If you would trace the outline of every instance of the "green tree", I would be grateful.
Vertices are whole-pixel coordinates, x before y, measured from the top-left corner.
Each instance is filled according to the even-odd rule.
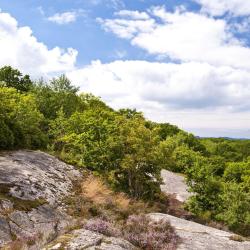
[[[222,211],[217,215],[217,219],[221,220],[227,223],[230,227],[230,228],[235,230],[249,237],[250,227],[250,183],[248,178],[248,181],[239,184],[234,182],[230,182],[224,183],[223,187],[223,191],[221,194],[221,201],[222,199],[220,210]]]
[[[46,142],[46,137],[42,131],[40,126],[43,120],[43,115],[38,111],[35,100],[34,96],[30,94],[20,94],[17,90],[13,88],[1,87],[0,90],[0,118],[2,124],[1,131],[1,144],[3,148],[15,146],[16,147],[36,147],[45,146]]]
[[[80,108],[80,99],[77,94],[78,88],[74,87],[69,80],[63,75],[58,78],[52,79],[53,80],[49,83],[44,82],[42,79],[38,82],[32,92],[35,94],[37,104],[41,113],[49,120],[55,119],[58,111],[62,108],[67,118],[68,117]]]
[[[246,162],[234,162],[228,163],[227,167],[226,168],[223,176],[226,182],[227,181],[233,181],[238,183],[242,182],[245,176],[250,176],[250,161]]]
[[[116,168],[111,171],[111,177],[115,177],[112,182],[116,187],[120,185],[125,190],[132,196],[138,198],[152,198],[160,191],[159,184],[161,180],[160,173],[161,168],[158,164],[156,153],[157,141],[151,130],[145,127],[145,119],[139,115],[128,119],[122,117],[118,119],[119,128],[115,135],[112,151],[117,154],[120,167]]]
[[[32,80],[31,82],[30,77],[29,75],[25,75],[23,76],[21,72],[19,70],[15,69],[10,66],[5,66],[1,68],[0,69],[0,82],[3,82],[6,87],[12,87],[17,89],[17,90],[26,92],[30,90],[33,85]]]

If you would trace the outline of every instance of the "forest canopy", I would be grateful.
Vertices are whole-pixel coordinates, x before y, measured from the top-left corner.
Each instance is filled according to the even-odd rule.
[[[81,168],[85,168],[105,178],[109,184],[114,190],[126,192],[130,196],[138,199],[153,200],[159,198],[161,180],[160,173],[162,169],[166,169],[184,174],[190,189],[194,194],[186,205],[189,210],[195,214],[208,217],[226,224],[233,229],[247,235],[250,231],[250,140],[236,140],[221,138],[199,138],[168,123],[157,123],[145,119],[142,113],[130,109],[114,110],[103,102],[100,98],[88,93],[79,93],[79,89],[72,84],[64,75],[47,82],[42,80],[33,82],[28,75],[23,75],[20,71],[7,66],[0,69],[0,150],[6,150],[23,148],[48,150],[58,155],[62,159]]]

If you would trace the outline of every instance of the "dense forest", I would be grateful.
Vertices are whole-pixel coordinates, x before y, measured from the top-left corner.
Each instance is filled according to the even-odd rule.
[[[105,104],[101,99],[90,94],[82,93],[64,75],[47,82],[43,80],[32,81],[28,75],[23,75],[20,71],[9,66],[0,68],[0,150],[8,150],[22,148],[45,150],[57,155],[65,161],[81,168],[86,168],[103,177],[113,190],[126,192],[129,196],[139,199],[152,200],[160,198],[161,169],[166,169],[184,174],[187,179],[187,183],[194,195],[190,198],[186,205],[187,209],[196,215],[221,222],[227,225],[232,229],[246,235],[250,235],[250,140],[235,140],[219,138],[199,138],[168,123],[156,123],[145,119],[142,113],[130,109],[114,110]]]

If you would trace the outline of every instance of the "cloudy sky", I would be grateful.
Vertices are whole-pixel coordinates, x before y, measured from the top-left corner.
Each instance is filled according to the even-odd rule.
[[[9,65],[16,67],[35,78],[42,76],[47,78],[64,73],[85,92],[90,92],[99,96],[114,108],[135,108],[144,112],[146,117],[156,121],[169,122],[200,136],[213,136],[250,137],[250,1],[243,0],[75,0],[0,0],[0,66]]]

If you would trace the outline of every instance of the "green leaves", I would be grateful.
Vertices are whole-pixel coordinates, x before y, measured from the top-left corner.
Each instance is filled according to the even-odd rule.
[[[43,120],[43,116],[37,109],[35,99],[33,95],[29,94],[21,94],[15,88],[0,87],[0,102],[1,104],[0,109],[1,125],[1,129],[0,134],[1,140],[0,144],[2,148],[23,147],[35,147],[35,148],[43,146],[46,144],[46,137],[41,130],[40,126]]]
[[[10,66],[5,66],[1,68],[0,69],[0,82],[1,82],[7,87],[12,87],[20,91],[26,92],[30,90],[32,88],[33,84],[31,80],[30,79],[29,75],[27,75],[23,76],[21,72],[19,70],[15,69]]]

